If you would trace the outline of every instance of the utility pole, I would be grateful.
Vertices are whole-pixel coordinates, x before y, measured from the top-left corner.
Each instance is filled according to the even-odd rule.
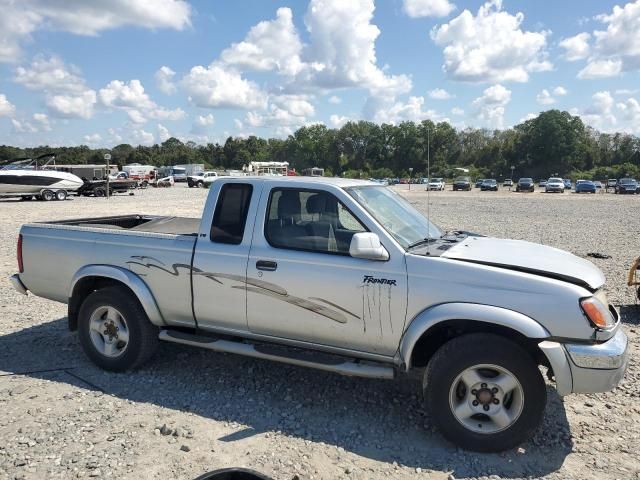
[[[106,198],[109,199],[110,195],[110,167],[109,163],[111,159],[111,155],[108,153],[104,154],[104,158],[106,162]]]

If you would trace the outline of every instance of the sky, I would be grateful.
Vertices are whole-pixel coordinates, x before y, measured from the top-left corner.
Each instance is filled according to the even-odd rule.
[[[112,147],[122,143],[150,145],[174,136],[184,141],[223,143],[228,136],[286,137],[301,126],[322,123],[334,129],[353,119],[395,124],[405,121],[447,121],[456,127],[508,128],[551,108],[565,109],[600,131],[640,134],[640,0],[622,4],[603,0],[492,0],[488,2],[455,0],[91,0],[0,0],[0,145]]]

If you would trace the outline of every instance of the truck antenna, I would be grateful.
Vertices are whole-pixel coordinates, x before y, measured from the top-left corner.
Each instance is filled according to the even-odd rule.
[[[427,255],[431,254],[430,253],[431,228],[430,217],[430,181],[431,183],[430,173],[430,127],[427,127],[427,210],[428,230],[427,239],[428,237],[427,250]]]

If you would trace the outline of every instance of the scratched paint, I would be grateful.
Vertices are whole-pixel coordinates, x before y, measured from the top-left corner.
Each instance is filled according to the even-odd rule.
[[[270,297],[312,312],[341,324],[345,324],[349,321],[345,313],[359,321],[360,317],[346,309],[325,299],[314,297],[307,299],[291,295],[283,288],[275,284],[254,278],[231,274],[215,272],[207,272],[187,264],[178,263],[168,266],[160,260],[153,257],[141,255],[142,256],[131,256],[132,260],[125,262],[134,273],[145,276],[145,272],[136,271],[138,266],[148,269],[156,269],[175,277],[180,277],[181,269],[190,272],[195,276],[201,276],[211,280],[221,285],[225,285],[224,280],[240,283],[242,285],[231,285],[231,288],[241,288],[249,292]]]
[[[393,284],[378,282],[368,282],[361,284],[362,294],[362,310],[363,332],[367,333],[367,325],[375,325],[377,331],[377,335],[381,338],[388,334],[393,334],[393,325],[391,312],[392,306],[391,300]]]

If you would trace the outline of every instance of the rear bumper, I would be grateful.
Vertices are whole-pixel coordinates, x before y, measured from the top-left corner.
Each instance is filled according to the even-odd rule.
[[[22,282],[18,274],[15,274],[10,277],[10,281],[15,290],[19,293],[25,295],[27,295],[28,290],[24,284]]]
[[[619,328],[616,334],[609,340],[603,343],[590,345],[578,344],[565,344],[573,381],[572,392],[577,393],[595,393],[608,391],[616,387],[624,376],[628,363],[628,343],[627,338],[623,330]]]

